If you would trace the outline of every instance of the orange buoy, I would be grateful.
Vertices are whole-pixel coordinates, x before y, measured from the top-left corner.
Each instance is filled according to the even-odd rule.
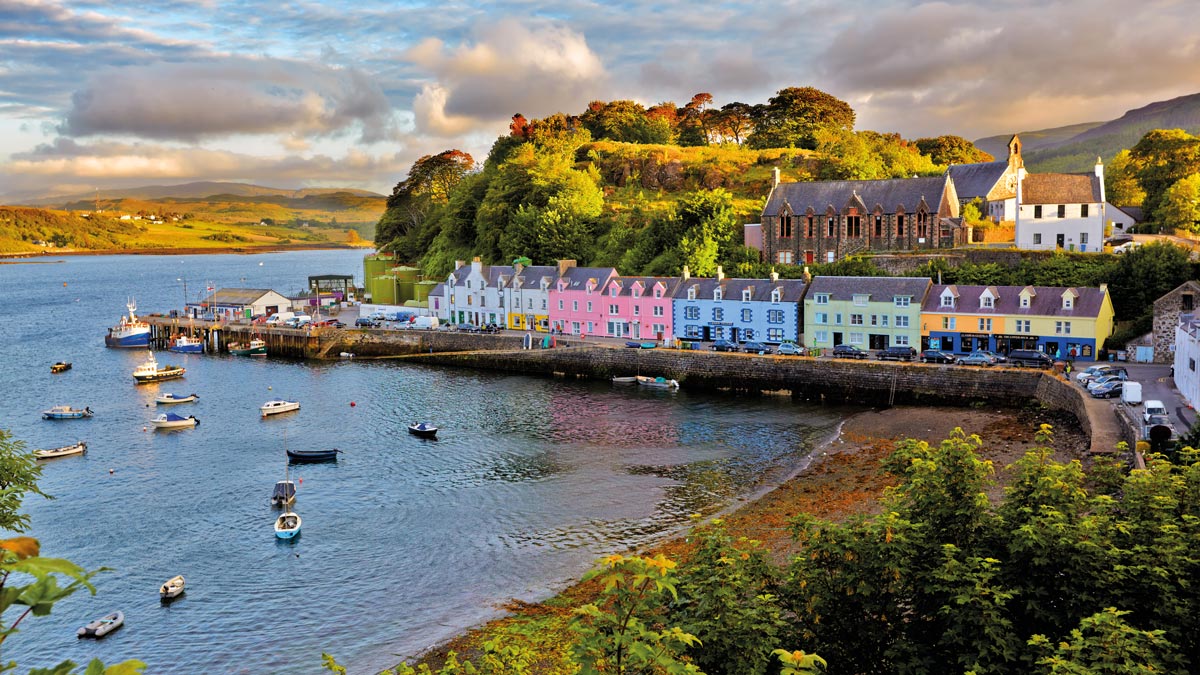
[[[353,401],[350,402],[350,407],[355,407],[356,405],[357,404]]]

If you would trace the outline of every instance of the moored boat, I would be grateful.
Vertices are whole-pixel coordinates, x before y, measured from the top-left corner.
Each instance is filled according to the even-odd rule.
[[[274,525],[274,531],[277,538],[284,539],[291,539],[295,537],[300,533],[301,525],[301,519],[299,515],[291,511],[287,511],[279,515],[276,519]]]
[[[111,327],[105,338],[106,347],[123,348],[143,348],[149,346],[151,328],[148,324],[138,319],[136,315],[136,303],[132,299],[127,303],[128,315],[122,316],[117,326]]]
[[[159,415],[151,420],[151,424],[157,429],[171,429],[193,427],[199,425],[199,420],[191,415],[185,417],[171,413],[166,413]]]
[[[160,367],[152,352],[148,352],[147,360],[135,368],[131,375],[138,384],[154,382],[179,378],[185,374],[186,368],[169,364],[165,364]]]
[[[69,362],[57,362],[50,367],[51,373],[55,374],[64,372],[71,369],[73,365]]]
[[[93,621],[78,629],[77,636],[81,638],[85,637],[100,638],[105,636],[123,625],[124,617],[122,612],[118,611]]]
[[[236,342],[231,342],[228,346],[229,352],[234,355],[243,356],[267,356],[266,342],[260,338],[252,338],[248,343]]]
[[[296,486],[293,481],[286,479],[275,483],[271,499],[272,506],[286,506],[294,503],[296,495]]]
[[[435,438],[438,431],[438,427],[428,422],[412,422],[408,427],[408,433],[425,438]]]
[[[42,418],[48,420],[80,419],[92,417],[94,413],[88,406],[83,409],[76,409],[66,405],[58,405],[42,412]]]
[[[289,462],[294,463],[314,463],[336,461],[338,455],[341,451],[337,449],[319,450],[291,450],[289,448],[286,452]]]
[[[634,384],[638,381],[636,376],[618,376],[616,377],[612,377],[611,380],[613,384]]]
[[[87,445],[85,441],[80,441],[72,445],[49,449],[40,449],[33,452],[34,456],[36,460],[44,460],[75,455],[87,454]]]
[[[679,384],[677,380],[660,377],[637,376],[637,381],[639,385],[653,388],[674,389],[679,389]]]
[[[197,401],[196,400],[200,397],[195,393],[184,395],[169,393],[165,393],[155,397],[155,403],[161,405],[165,405]]]
[[[160,600],[166,602],[175,599],[185,592],[186,583],[183,575],[178,575],[166,581],[160,588]]]
[[[168,350],[177,353],[204,353],[204,343],[201,339],[185,335],[181,335],[171,340]]]
[[[274,399],[266,402],[260,408],[261,416],[265,418],[270,415],[278,414],[301,409],[299,401],[290,401],[282,399]]]

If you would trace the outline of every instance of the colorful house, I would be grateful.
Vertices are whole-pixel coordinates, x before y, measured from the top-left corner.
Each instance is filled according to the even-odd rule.
[[[926,278],[896,277],[842,277],[818,276],[810,283],[804,302],[804,338],[806,346],[826,349],[844,343],[865,349],[876,350],[895,345],[919,346],[920,342],[920,311],[932,282]]]
[[[679,281],[672,305],[673,323],[678,338],[686,340],[707,340],[724,339],[736,342],[752,340],[777,344],[786,341],[800,342],[800,305],[807,286],[802,280],[780,280],[774,272],[769,279],[726,279],[719,267],[716,278],[691,279],[685,267],[684,276]]]
[[[559,275],[550,291],[549,298],[549,321],[551,329],[565,334],[582,335],[604,335],[607,318],[602,291],[617,274],[616,268],[577,268],[573,260],[559,261]]]
[[[479,257],[475,257],[469,267],[462,261],[456,261],[456,269],[448,275],[445,285],[447,315],[450,323],[467,323],[475,325],[493,324],[503,326],[507,324],[506,298],[503,289],[513,274],[513,266],[484,265]]]
[[[515,330],[534,330],[540,332],[549,331],[549,295],[560,270],[554,266],[525,266],[518,264],[514,266],[513,275],[504,289],[508,317],[507,326]]]
[[[1076,359],[1093,360],[1104,341],[1113,332],[1113,309],[1106,284],[1096,288],[940,285],[933,285],[923,304],[921,314],[922,347],[961,354],[977,350],[989,350],[1004,354],[1014,349],[1038,350],[1056,358],[1065,358],[1074,353]]]
[[[672,297],[680,282],[680,278],[656,277],[625,277],[613,276],[603,290],[605,316],[604,335],[611,337],[628,338],[636,340],[672,340]]]

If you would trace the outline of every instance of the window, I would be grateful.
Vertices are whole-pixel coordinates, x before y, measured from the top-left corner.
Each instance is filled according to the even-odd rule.
[[[861,344],[865,341],[863,338],[864,334],[860,332],[852,332],[847,335],[849,336],[848,341],[851,344]]]
[[[1030,296],[1026,295],[1022,295],[1020,298],[1020,307],[1025,308],[1030,308]]]
[[[618,314],[619,310],[619,306],[615,304],[613,304],[609,306],[609,313],[610,315],[614,315]]]
[[[699,308],[694,306],[688,306],[690,307],[685,307],[684,312],[685,319],[690,320],[698,320],[700,315]]]
[[[780,251],[778,254],[778,262],[781,264],[793,264],[794,261],[793,252],[789,251]]]
[[[713,339],[725,339],[725,331],[724,327],[720,326],[714,326],[711,330]]]
[[[929,228],[929,224],[928,220],[929,214],[925,212],[919,212],[917,215],[917,234],[918,238],[923,238],[928,237]]]
[[[754,329],[747,328],[742,330],[742,334],[745,340],[751,340],[755,339],[756,331],[755,333]]]
[[[910,306],[911,302],[911,296],[894,296],[893,303],[894,301],[894,306],[906,308]]]
[[[827,218],[827,237],[835,237],[835,218],[831,216]]]
[[[861,217],[857,215],[854,215],[846,217],[847,236],[852,237],[861,237]]]
[[[889,323],[889,315],[880,315],[880,326],[887,327]]]
[[[1033,233],[1033,245],[1042,245],[1042,233]]]
[[[980,318],[978,321],[978,330],[982,332],[990,332],[992,329],[992,318]]]
[[[665,324],[656,323],[652,325],[652,329],[655,335],[665,335],[666,331],[666,327]]]
[[[714,289],[713,298],[714,301],[721,301],[723,297],[722,289]]]
[[[557,304],[559,312],[560,311],[564,310],[564,302],[561,298]]]
[[[895,315],[894,319],[894,323],[895,327],[900,328],[909,328],[909,321],[910,317],[906,315]]]
[[[752,321],[752,309],[742,309],[741,312],[741,321],[747,323]]]
[[[869,295],[865,294],[854,294],[853,297],[853,304],[856,306],[867,306],[869,299]]]
[[[909,336],[905,335],[897,335],[892,339],[894,340],[893,344],[899,346],[909,346]]]
[[[1055,333],[1059,335],[1071,335],[1071,321],[1056,321],[1055,326]]]
[[[632,315],[635,316],[640,316],[640,305],[633,305],[632,308]]]
[[[694,286],[688,289],[687,298],[689,300],[696,300],[696,289]]]
[[[1031,320],[1022,320],[1018,319],[1016,322],[1016,333],[1031,333]]]
[[[850,314],[850,325],[855,326],[862,326],[864,323],[863,318],[864,314]]]
[[[1181,310],[1186,311],[1192,311],[1194,307],[1194,295],[1188,293],[1186,294],[1181,294]]]
[[[814,236],[814,217],[810,214],[807,218],[807,236],[811,238]]]
[[[532,309],[533,307],[533,298],[528,298],[527,307],[527,308]]]
[[[660,305],[653,306],[652,314],[656,317],[664,317],[664,307]]]
[[[654,290],[653,297],[656,298],[662,298],[663,294],[663,289],[661,288],[655,288]]]
[[[876,215],[874,218],[874,237],[883,237],[883,221],[882,216]]]
[[[467,286],[468,290],[472,289],[472,283],[469,279],[467,282]]]
[[[685,335],[690,338],[696,338],[700,337],[700,330],[698,326],[692,325],[687,325],[685,328]]]
[[[1066,214],[1066,205],[1058,205],[1057,210],[1057,214],[1058,218],[1065,218]]]
[[[1088,233],[1086,232],[1081,232],[1080,235],[1080,243],[1083,244],[1087,244],[1088,242]]]
[[[541,309],[544,309],[543,310],[547,309],[547,299],[543,298],[541,301]]]
[[[768,310],[767,315],[767,322],[770,324],[781,324],[784,320],[784,312],[781,310]]]
[[[593,310],[593,303],[590,301],[588,301],[586,307],[586,311],[590,314]]]
[[[942,317],[942,326],[943,330],[956,330],[956,317]]]
[[[715,323],[723,320],[723,308],[714,308],[712,311],[712,319]]]
[[[983,308],[994,308],[994,300],[992,296],[988,295],[983,295],[980,299],[980,306]]]
[[[898,237],[904,237],[905,219],[905,215],[896,215],[896,232]]]
[[[780,217],[779,230],[779,237],[784,238],[792,238],[792,219],[791,215],[784,215]]]
[[[1083,218],[1087,218],[1089,213],[1089,204],[1082,204],[1080,207],[1080,216]]]
[[[945,293],[940,296],[940,307],[954,307],[954,301],[955,299],[953,295],[949,293]]]
[[[742,302],[750,302],[752,298],[752,289],[744,289],[742,292]]]
[[[619,291],[618,287],[614,284],[615,285],[610,286],[610,297],[617,297]]]
[[[1034,219],[1038,219],[1042,218],[1042,205],[1034,205]]]
[[[587,321],[587,332],[590,334],[594,334],[594,326],[593,322],[589,321],[588,323]]]
[[[578,335],[581,331],[581,324],[578,322],[572,322],[572,333]]]
[[[1195,359],[1193,358],[1189,358],[1189,370],[1194,372],[1196,368],[1195,367]]]
[[[816,324],[828,324],[828,320],[829,316],[828,313],[821,312],[817,312],[814,316],[814,320]]]
[[[771,342],[781,342],[783,339],[783,330],[779,328],[769,328],[767,331],[767,340]]]
[[[814,343],[821,343],[828,342],[829,338],[828,331],[821,330],[819,331],[814,331],[814,335],[813,337]]]
[[[821,293],[815,295],[815,304],[822,305],[828,304],[830,298],[830,294],[819,294]]]
[[[579,302],[575,299],[572,303],[572,311],[578,312],[579,308]]]
[[[871,326],[878,326],[879,319],[878,315],[872,314],[869,320]]]
[[[1073,299],[1070,295],[1063,297],[1063,309],[1073,309]]]
[[[638,286],[634,286],[631,290],[631,296],[635,298],[640,298],[642,295],[642,288]]]
[[[781,293],[780,289],[776,289],[772,291],[771,298],[771,303],[777,303],[781,301]]]
[[[842,314],[840,313],[835,313],[833,323],[838,324],[842,324],[843,322]]]

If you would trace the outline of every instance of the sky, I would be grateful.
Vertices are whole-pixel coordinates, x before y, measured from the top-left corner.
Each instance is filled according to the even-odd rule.
[[[669,100],[683,106],[697,92],[709,92],[717,106],[731,102],[762,103],[785,86],[813,86],[848,101],[857,113],[856,128],[899,133],[907,138],[954,133],[968,139],[1112,118],[1149,103],[1200,91],[1200,3],[1195,0],[1001,0],[946,2],[907,0],[705,0],[509,2],[444,0],[289,2],[193,0],[113,1],[0,0],[0,195],[79,193],[101,188],[172,184],[201,180],[243,181],[276,187],[356,187],[388,194],[417,158],[452,148],[467,150],[480,162],[515,112],[533,118],[560,112],[579,114],[591,100],[633,99],[647,105]]]

